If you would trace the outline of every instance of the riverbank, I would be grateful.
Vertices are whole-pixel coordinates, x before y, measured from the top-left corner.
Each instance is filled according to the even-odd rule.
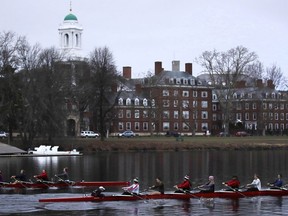
[[[60,146],[58,150],[64,150],[66,151],[76,149],[84,153],[103,151],[183,151],[199,149],[224,150],[235,150],[280,149],[288,149],[288,136],[269,136],[263,137],[254,136],[252,137],[183,137],[183,140],[172,137],[147,137],[125,138],[118,138],[114,137],[106,139],[104,142],[99,139],[85,138],[68,138],[54,139],[52,144],[44,140],[33,140],[33,146],[23,147],[20,140],[13,140],[12,145],[27,151],[28,148],[33,148],[42,144],[43,145]]]

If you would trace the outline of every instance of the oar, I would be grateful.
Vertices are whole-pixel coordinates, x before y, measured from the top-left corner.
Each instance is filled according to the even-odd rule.
[[[234,192],[238,193],[244,197],[248,197],[247,196],[237,190],[238,189],[232,188],[233,187],[226,185],[228,184],[222,184],[224,185],[230,189]]]
[[[34,177],[36,180],[43,184],[47,187],[49,188],[50,186],[46,183],[45,182],[43,179],[40,179],[36,177]]]
[[[71,184],[68,184],[70,183],[56,175],[54,176],[56,177],[61,181],[68,185],[69,186],[71,186]]]
[[[27,189],[28,187],[24,184],[30,183],[32,182],[27,182],[18,180],[14,177],[10,177],[13,179],[14,179],[14,183],[20,183],[23,187]]]

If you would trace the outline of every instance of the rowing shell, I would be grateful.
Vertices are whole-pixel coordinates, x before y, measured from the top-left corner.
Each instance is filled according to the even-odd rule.
[[[0,187],[3,188],[26,188],[41,189],[54,188],[58,188],[77,187],[95,187],[102,186],[107,187],[126,186],[130,185],[130,183],[126,181],[101,181],[89,182],[81,181],[77,182],[69,181],[52,182],[48,181],[30,182],[24,182],[18,181],[14,183],[0,182]]]
[[[162,199],[169,199],[188,200],[192,198],[221,198],[236,199],[245,197],[264,196],[288,196],[288,190],[268,189],[265,190],[257,191],[242,191],[244,192],[236,191],[216,191],[212,193],[176,193],[158,194],[148,195],[150,194],[130,195],[112,195],[101,197],[86,196],[78,197],[70,197],[50,198],[40,199],[39,202],[88,202],[123,201],[135,201],[139,200]]]

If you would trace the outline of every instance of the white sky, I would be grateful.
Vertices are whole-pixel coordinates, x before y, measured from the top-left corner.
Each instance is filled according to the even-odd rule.
[[[80,24],[84,27],[82,45],[84,54],[88,55],[94,48],[107,46],[113,54],[118,70],[122,70],[122,66],[132,66],[132,78],[145,76],[148,70],[154,72],[154,61],[162,61],[164,69],[171,70],[172,60],[180,60],[180,69],[184,71],[184,63],[193,62],[193,74],[198,75],[203,69],[193,61],[204,51],[216,49],[222,51],[241,45],[258,54],[259,60],[263,62],[265,66],[271,66],[274,62],[281,68],[284,75],[288,78],[288,0],[142,0],[72,0],[72,13],[76,15]],[[70,0],[2,0],[0,8],[0,31],[12,31],[27,38],[32,45],[38,43],[44,48],[59,47],[58,28],[69,12]]]

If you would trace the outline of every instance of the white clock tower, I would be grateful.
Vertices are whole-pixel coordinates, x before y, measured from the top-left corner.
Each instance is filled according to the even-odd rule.
[[[77,59],[82,58],[82,33],[83,29],[81,25],[78,22],[78,21],[77,17],[73,14],[72,15],[72,10],[70,7],[70,12],[67,16],[66,15],[62,24],[60,24],[58,31],[59,31],[60,47],[61,51],[66,52],[69,57],[67,58]]]

